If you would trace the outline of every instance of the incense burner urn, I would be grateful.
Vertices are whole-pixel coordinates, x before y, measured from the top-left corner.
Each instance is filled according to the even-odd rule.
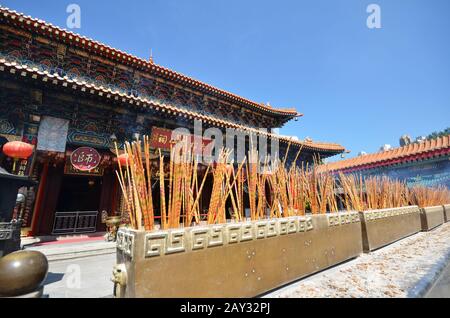
[[[22,298],[26,297],[33,298],[37,298],[42,297],[43,289],[42,284],[47,276],[48,268],[48,263],[47,259],[42,253],[35,251],[19,251],[0,258],[0,297],[17,297]]]
[[[112,216],[114,217],[110,217],[106,218],[105,223],[108,229],[108,233],[106,235],[106,239],[109,241],[116,241],[117,237],[117,232],[122,220],[121,216]]]

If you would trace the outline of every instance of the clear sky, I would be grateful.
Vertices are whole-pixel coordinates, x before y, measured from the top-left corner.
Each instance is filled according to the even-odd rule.
[[[414,137],[450,127],[450,0],[295,0],[290,1],[236,0],[71,0],[0,0],[2,5],[66,28],[66,7],[73,2],[81,7],[81,28],[74,31],[143,58],[148,58],[151,47],[156,63],[258,102],[270,102],[272,106],[293,107],[306,115],[297,122],[291,122],[281,130],[282,134],[340,143],[353,152],[348,157],[356,155],[360,151],[375,152],[384,144],[398,145],[399,137],[406,133]],[[367,16],[366,8],[373,2],[381,7],[381,29],[369,29],[366,24]]]

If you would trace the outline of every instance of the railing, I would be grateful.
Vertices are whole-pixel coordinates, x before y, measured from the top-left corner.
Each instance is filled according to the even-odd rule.
[[[91,233],[96,232],[98,211],[77,211],[75,212],[56,212],[52,234],[74,234]]]

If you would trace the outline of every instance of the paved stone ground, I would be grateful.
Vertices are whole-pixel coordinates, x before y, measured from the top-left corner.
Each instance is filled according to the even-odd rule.
[[[106,242],[102,240],[100,241],[90,241],[78,243],[71,243],[57,244],[38,246],[33,246],[25,247],[26,250],[34,250],[39,251],[46,255],[47,259],[50,261],[54,261],[78,258],[81,258],[89,256],[96,256],[104,254],[115,254],[116,250],[116,242]]]
[[[291,298],[314,297],[351,298],[370,297],[374,298],[389,297],[408,297],[424,277],[429,276],[438,263],[447,262],[450,251],[450,223],[447,223],[428,233],[420,233],[407,238],[379,250],[343,264],[268,294],[264,297]],[[444,297],[442,293],[437,297]]]
[[[49,271],[44,288],[44,293],[51,298],[97,298],[112,297],[113,289],[113,284],[110,280],[112,269],[115,264],[116,258],[115,253],[113,254],[101,255],[82,258],[77,258],[69,260],[53,261],[49,263]]]
[[[444,271],[441,276],[438,280],[426,295],[425,297],[428,298],[450,298],[450,265],[449,263]]]

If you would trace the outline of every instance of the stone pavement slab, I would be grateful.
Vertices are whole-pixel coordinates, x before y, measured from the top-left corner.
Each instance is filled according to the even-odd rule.
[[[46,280],[43,292],[51,298],[105,298],[112,297],[113,291],[113,284],[110,280],[112,273],[112,269],[115,264],[116,260],[115,254],[109,254],[90,257],[50,262],[49,267],[49,273]]]
[[[431,288],[425,296],[425,298],[450,298],[450,265],[449,263],[439,278],[436,282]]]
[[[34,250],[39,251],[46,255],[48,260],[51,261],[71,259],[90,256],[98,255],[111,254],[115,254],[116,250],[116,242],[106,242],[102,240],[98,240],[96,241],[91,241],[71,243],[64,243],[47,245],[35,246],[29,246],[24,248],[27,250]]]

